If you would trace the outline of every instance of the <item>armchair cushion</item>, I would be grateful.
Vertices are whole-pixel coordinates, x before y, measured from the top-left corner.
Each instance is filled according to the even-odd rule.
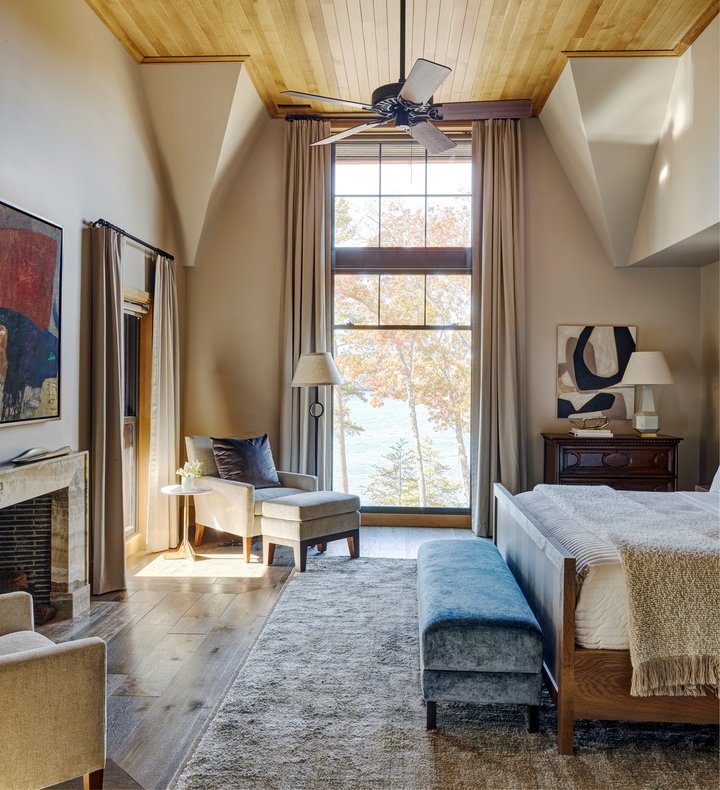
[[[6,634],[17,631],[30,631],[34,629],[32,596],[28,592],[19,591],[0,595],[0,635]]]
[[[303,489],[286,487],[275,487],[264,489],[256,489],[254,493],[254,515],[258,516],[262,514],[262,510],[263,502],[273,499],[303,493]]]
[[[0,636],[0,656],[8,655],[50,646],[54,644],[44,636],[33,631],[20,631]]]
[[[257,489],[277,487],[281,485],[274,463],[267,434],[262,436],[246,439],[230,438],[212,439],[213,452],[218,470],[222,478],[252,485]]]
[[[187,455],[188,461],[201,461],[203,476],[219,477],[219,473],[217,468],[213,451],[212,441],[209,436],[191,435],[185,437]]]

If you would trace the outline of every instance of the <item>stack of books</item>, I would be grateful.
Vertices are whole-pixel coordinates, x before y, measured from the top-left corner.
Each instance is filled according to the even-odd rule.
[[[613,437],[613,431],[606,428],[599,428],[595,429],[591,428],[571,428],[569,432],[572,436],[579,437],[592,437],[596,438],[607,437]]]

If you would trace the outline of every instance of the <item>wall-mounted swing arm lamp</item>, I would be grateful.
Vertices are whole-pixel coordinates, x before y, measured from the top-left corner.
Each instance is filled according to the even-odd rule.
[[[314,473],[317,477],[318,469],[318,447],[319,421],[324,412],[324,407],[318,400],[318,387],[323,386],[335,386],[341,384],[341,379],[331,354],[327,352],[301,354],[291,383],[291,387],[315,387],[315,399],[309,407],[309,413],[315,422],[314,469]]]

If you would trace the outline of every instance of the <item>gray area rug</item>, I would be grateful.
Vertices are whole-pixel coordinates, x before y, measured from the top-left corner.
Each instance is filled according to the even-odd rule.
[[[438,731],[427,733],[420,688],[414,560],[312,558],[305,574],[296,574],[287,587],[258,640],[176,782],[179,790],[324,789],[452,790],[458,788],[718,788],[718,740],[716,727],[580,722],[576,728],[576,756],[560,757],[555,746],[555,715],[548,696],[542,708],[540,733],[527,734],[524,708],[511,706],[438,705]]]

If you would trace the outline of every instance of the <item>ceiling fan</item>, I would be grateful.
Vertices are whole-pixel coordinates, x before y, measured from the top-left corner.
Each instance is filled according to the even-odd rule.
[[[431,97],[453,70],[449,67],[421,58],[417,59],[406,80],[405,75],[405,34],[406,0],[400,0],[400,76],[398,82],[379,86],[373,93],[370,103],[361,102],[312,94],[299,91],[282,91],[284,95],[345,105],[373,113],[380,117],[330,136],[311,144],[315,146],[329,144],[344,138],[394,121],[394,127],[405,131],[431,153],[440,153],[455,147],[456,143],[431,122],[446,120],[477,120],[493,118],[517,118],[530,116],[533,102],[529,99],[511,100],[458,102],[434,104]]]

